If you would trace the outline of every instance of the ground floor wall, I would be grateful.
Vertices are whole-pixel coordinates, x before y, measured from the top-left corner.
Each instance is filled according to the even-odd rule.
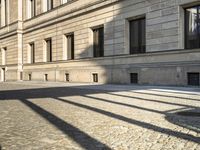
[[[1,82],[6,81],[18,81],[22,79],[22,73],[23,72],[19,71],[19,66],[17,65],[12,66],[8,66],[4,65],[6,66],[1,66],[0,69],[0,80]]]
[[[184,86],[188,85],[188,74],[193,73],[200,74],[200,50],[183,50],[181,51],[151,53],[136,55],[131,55],[111,57],[96,58],[75,60],[55,62],[51,63],[40,63],[34,64],[24,65],[23,70],[23,80],[28,81],[50,81],[73,82],[86,82],[90,83],[92,82],[107,83],[126,84],[135,83],[139,84],[162,85],[171,85]],[[135,77],[137,79],[132,79]]]

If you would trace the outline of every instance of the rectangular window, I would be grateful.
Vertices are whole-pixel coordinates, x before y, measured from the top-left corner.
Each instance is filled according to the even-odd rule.
[[[186,31],[185,36],[185,45],[186,49],[191,49],[200,48],[200,5],[198,6],[193,6],[195,7],[185,9],[185,33]]]
[[[2,8],[2,4],[1,0],[0,1],[0,28],[2,26],[1,22],[2,22],[1,18],[2,20],[2,10],[1,12]]]
[[[20,80],[23,80],[23,72],[20,72]]]
[[[50,39],[45,40],[46,42],[46,61],[48,62],[52,62],[52,40]]]
[[[28,80],[31,81],[32,79],[32,74],[28,74]]]
[[[96,73],[91,74],[93,75],[93,82],[98,82],[98,74]]]
[[[5,82],[6,80],[5,76],[6,72],[5,68],[2,68],[1,71],[1,81]]]
[[[48,81],[48,74],[45,74],[44,77],[44,81]]]
[[[30,63],[35,63],[35,44],[33,43],[31,43],[29,44],[30,48]]]
[[[138,84],[138,73],[130,73],[130,82],[133,84]]]
[[[1,18],[0,16],[1,21],[0,22],[1,22],[1,26],[6,26],[8,23],[8,21],[7,18],[8,20],[7,15],[7,0],[0,0],[0,6],[1,6],[0,10],[0,14]]]
[[[61,0],[61,4],[64,4],[68,2],[69,1],[71,0]]]
[[[67,72],[65,75],[65,81],[68,82],[69,82],[69,74]]]
[[[67,59],[70,60],[70,59],[74,59],[74,34],[69,34],[71,35],[66,35],[67,41]]]
[[[7,48],[5,46],[2,50],[2,65],[6,65],[6,61],[7,53]]]
[[[102,27],[98,28],[93,30],[93,53],[94,57],[103,57],[104,55],[104,28]]]
[[[5,12],[5,25],[9,24],[8,23],[8,19],[7,16],[8,18],[7,13],[7,0],[5,0],[5,9],[4,7],[5,11],[4,14]]]
[[[35,1],[36,0],[30,0],[30,18],[34,17],[36,14],[36,8],[35,5],[36,7]]]
[[[188,73],[188,85],[195,86],[199,86],[200,84],[200,73]]]
[[[146,25],[145,18],[143,18],[139,19],[130,21],[130,30],[129,28],[130,32],[130,54],[145,53],[146,49]]]
[[[52,8],[53,10],[53,0],[47,0],[47,11],[51,10]]]

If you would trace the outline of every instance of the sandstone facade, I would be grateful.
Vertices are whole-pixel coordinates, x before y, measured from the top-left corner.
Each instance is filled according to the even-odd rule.
[[[30,18],[28,0],[1,0],[1,15],[0,44],[1,50],[0,57],[1,81],[25,80],[44,81],[45,77],[49,81],[66,81],[67,74],[70,82],[93,82],[93,75],[98,74],[98,83],[115,83],[130,84],[130,74],[135,72],[138,76],[138,84],[176,85],[188,85],[188,73],[200,73],[200,49],[185,49],[185,23],[185,8],[192,6],[200,5],[199,0],[71,0],[64,4],[59,0],[53,0],[53,8],[45,12],[45,1],[39,0],[35,0],[35,16]],[[129,21],[140,17],[144,17],[146,21],[146,53],[138,54],[130,54],[130,50]],[[93,58],[93,27],[104,26],[104,57]],[[67,60],[65,49],[65,34],[74,33],[74,60]],[[52,40],[52,62],[46,62],[45,45],[45,40],[49,38]],[[30,43],[34,43],[35,47],[35,63],[30,63]],[[3,7],[5,2],[7,7],[6,15],[7,17],[7,23],[5,26],[5,16]],[[6,63],[4,64],[2,59],[6,59]],[[6,57],[4,53],[6,47]]]

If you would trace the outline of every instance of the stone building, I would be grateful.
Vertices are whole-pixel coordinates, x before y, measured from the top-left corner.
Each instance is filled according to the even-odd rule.
[[[14,81],[19,80],[30,81],[53,81],[76,82],[123,83],[166,85],[199,85],[200,63],[200,0],[0,0],[0,46],[1,50],[0,55],[0,75],[1,81]]]

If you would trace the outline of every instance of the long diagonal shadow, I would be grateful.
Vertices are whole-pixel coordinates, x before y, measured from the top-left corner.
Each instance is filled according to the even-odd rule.
[[[140,97],[132,96],[123,95],[114,93],[106,93],[108,94],[116,96],[129,98],[143,100],[141,101],[146,101],[160,103],[170,105],[178,106],[190,108],[199,108],[199,107],[188,105],[180,104],[169,102],[162,101],[149,99]]]
[[[148,91],[151,91],[156,92],[154,91],[162,93],[176,94],[183,94],[195,96],[194,95],[200,96],[200,94],[194,93],[190,93],[186,92],[188,93],[182,92],[181,92],[170,90],[171,91],[167,90],[162,90],[152,89],[148,89]],[[199,90],[199,92],[200,92],[200,91]]]
[[[30,108],[35,112],[41,116],[58,129],[64,133],[72,139],[83,148],[87,149],[88,150],[94,150],[98,149],[102,150],[103,149],[110,150],[112,149],[108,146],[104,144],[90,136],[86,133],[85,133],[79,129],[70,124],[59,118],[53,114],[47,111],[35,104],[25,99],[20,99],[24,104]]]
[[[183,97],[178,96],[166,95],[151,93],[142,92],[130,91],[133,93],[146,95],[157,96],[162,97],[173,98],[182,99],[196,101],[200,101],[200,99],[196,99]]]
[[[125,117],[111,112],[100,109],[86,105],[85,105],[78,103],[66,100],[67,99],[57,98],[54,97],[55,100],[58,100],[66,103],[69,104],[86,109],[103,115],[116,119],[132,124],[136,125],[140,127],[152,130],[158,132],[168,135],[176,137],[182,139],[198,143],[200,143],[200,138],[195,136],[179,132],[157,126],[151,124],[136,120]]]
[[[110,103],[124,106],[128,107],[142,110],[147,111],[148,111],[161,114],[166,114],[164,112],[156,110],[146,108],[137,106],[132,104],[128,104],[119,102],[109,100],[100,98],[89,96],[84,95],[83,97],[89,98],[100,101]]]

